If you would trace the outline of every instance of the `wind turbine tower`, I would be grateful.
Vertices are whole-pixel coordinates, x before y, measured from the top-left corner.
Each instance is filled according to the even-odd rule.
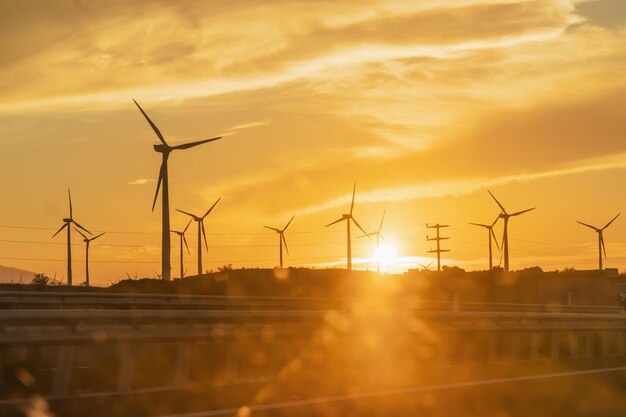
[[[504,268],[505,272],[509,272],[509,255],[508,232],[508,222],[511,217],[515,217],[535,209],[535,207],[509,214],[504,207],[495,197],[489,190],[487,190],[494,200],[497,203],[501,210],[499,217],[503,219],[504,223],[504,228],[502,241],[504,256]]]
[[[493,269],[492,246],[492,237],[499,251],[500,248],[495,235],[493,228],[499,219],[499,215],[491,225],[486,224],[470,223],[472,225],[482,227],[487,229],[488,233],[488,237],[489,259],[489,270]]]
[[[88,288],[90,286],[89,273],[89,254],[90,242],[100,237],[106,233],[100,233],[100,234],[90,238],[80,231],[79,229],[75,228],[75,229],[83,238],[84,243],[85,241],[86,247],[86,263],[85,261],[86,269],[86,277],[85,284]]]
[[[72,266],[71,243],[71,224],[72,224],[90,234],[90,232],[79,224],[73,219],[73,213],[71,195],[70,191],[68,188],[69,210],[69,218],[63,218],[64,225],[51,237],[54,238],[58,234],[65,228],[67,228],[67,269],[68,285],[71,286],[73,281],[72,278]]]
[[[351,244],[350,223],[353,222],[363,233],[367,235],[365,231],[353,217],[353,211],[355,198],[356,182],[353,188],[353,192],[350,210],[348,214],[343,214],[342,217],[335,221],[326,225],[325,227],[328,227],[339,222],[346,221],[347,235],[347,270],[352,270],[352,259]]]
[[[168,159],[171,152],[175,150],[183,150],[220,139],[222,137],[218,137],[191,142],[174,146],[170,146],[164,138],[161,132],[136,101],[132,99],[149,124],[159,139],[161,143],[154,145],[154,150],[162,155],[162,161],[159,174],[156,191],[152,207],[153,212],[161,186],[162,186],[162,258],[161,263],[162,267],[162,271],[161,275],[162,279],[167,281],[171,279],[170,250],[171,252],[170,239],[169,195],[168,172]]]
[[[203,221],[208,216],[219,201],[220,201],[221,197],[216,200],[216,201],[207,211],[203,216],[198,216],[188,212],[178,209],[176,210],[191,217],[195,221],[197,222],[198,226],[197,238],[198,240],[198,264],[197,262],[198,270],[198,275],[202,275],[202,238],[204,238],[204,242],[206,251],[208,252],[208,245],[206,237],[205,229]]]
[[[190,219],[183,231],[171,230],[171,232],[176,234],[179,236],[180,242],[180,278],[184,278],[184,260],[183,243],[186,248],[189,254],[190,254],[185,234],[191,223],[194,219]]]
[[[266,228],[274,231],[278,233],[279,237],[279,263],[281,270],[283,267],[283,244],[288,255],[289,253],[286,241],[284,234],[285,231],[289,226],[293,219],[294,219],[295,215],[294,215],[285,226],[281,229],[275,228],[268,226],[263,226]]]
[[[604,240],[603,235],[603,231],[609,227],[617,218],[622,213],[618,213],[617,215],[602,228],[597,228],[588,224],[578,221],[576,222],[582,225],[590,228],[596,231],[598,235],[598,252],[599,250],[598,257],[598,270],[601,271],[603,270],[602,254],[604,251],[604,255],[606,258],[606,252]]]

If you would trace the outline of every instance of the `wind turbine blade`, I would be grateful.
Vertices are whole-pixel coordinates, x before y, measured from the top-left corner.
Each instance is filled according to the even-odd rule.
[[[175,146],[172,147],[173,150],[178,150],[191,148],[202,144],[218,140],[222,138],[223,137],[214,137],[216,138],[206,139],[202,140],[183,144]]]
[[[75,226],[74,228],[82,237],[83,235],[83,238],[88,240],[90,239],[77,228]]]
[[[279,233],[282,231],[279,229],[267,226],[262,226],[266,228],[274,231]]]
[[[91,232],[72,219],[71,218],[71,222],[91,235],[94,235]]]
[[[372,232],[370,233],[364,234],[357,237],[358,238],[363,238],[367,237],[369,238],[371,236],[376,235],[379,233],[377,232]]]
[[[157,127],[148,116],[137,102],[133,99],[133,101],[139,109],[150,125],[160,140],[165,146],[169,147],[160,131]]]
[[[471,222],[468,224],[473,225],[487,228],[491,227],[489,225],[481,224]]]
[[[353,217],[350,217],[350,218],[359,229],[366,235],[367,235],[367,233]],[[370,237],[369,235],[368,238]]]
[[[206,236],[205,229],[203,221],[200,221],[200,225],[201,227],[202,233],[204,240],[206,250],[208,253],[208,245]]]
[[[597,228],[588,224],[578,221],[575,221],[578,223],[582,225],[590,228],[596,231],[598,230]]]
[[[288,255],[289,253],[289,252],[286,240],[284,234],[285,233],[281,233],[281,237],[283,244],[284,242],[285,249],[287,253]]]
[[[68,226],[68,223],[64,223],[64,225],[51,237],[53,238],[59,233],[67,226]]]
[[[497,216],[493,223],[491,224],[491,228],[493,228],[500,218],[500,216]]]
[[[498,250],[500,250],[500,246],[499,245],[495,234],[492,228],[491,227],[490,232],[493,238],[495,243]]]
[[[381,219],[380,225],[379,226],[378,231],[379,233],[382,229],[383,223],[385,218],[386,210],[384,210],[383,215]]]
[[[601,244],[604,254],[605,258],[607,257],[606,252],[605,244],[604,239],[602,233],[600,233],[600,240]]]
[[[188,229],[190,225],[193,220],[193,218],[191,218],[182,232],[183,236],[187,230]]]
[[[350,214],[352,214],[354,205],[355,198],[356,182],[354,184],[353,191],[352,202],[351,200]]]
[[[88,239],[92,241],[100,237],[106,233],[104,232],[101,233],[95,236],[90,239]]]
[[[202,218],[203,219],[209,214],[221,199],[221,197],[219,197],[215,203],[209,208]]]
[[[383,235],[383,234],[379,232],[378,235],[380,238],[381,239],[384,241],[386,241],[386,240]]]
[[[535,207],[528,209],[513,213],[510,215],[511,217],[520,215],[527,212],[531,211],[535,209]]]
[[[435,261],[431,261],[427,266],[428,269],[434,262]]]
[[[326,225],[325,227],[328,227],[332,225],[340,222],[346,219],[342,218],[341,218],[333,222]]]
[[[295,215],[292,216],[292,217],[286,225],[282,230],[284,232],[289,226],[295,217]]]
[[[73,216],[73,210],[72,206],[71,193],[69,187],[68,190],[68,196],[69,202],[70,220]]]
[[[492,191],[487,190],[488,192],[492,197],[498,205],[501,208],[502,212],[506,214],[506,210],[505,209],[502,205],[491,192]]]
[[[602,230],[603,230],[609,227],[613,222],[614,221],[618,218],[621,213],[618,213],[610,222],[606,224],[607,225],[602,228]]]
[[[157,200],[161,186],[163,179],[165,174],[164,173],[166,168],[164,160],[161,165],[158,180],[154,198],[152,207],[152,211],[155,211],[154,210]]]
[[[189,255],[190,253],[190,252],[186,238],[184,234],[182,235],[182,239],[186,248],[188,252]]]
[[[175,209],[178,211],[191,217],[193,218],[189,221],[191,222],[196,216],[188,212],[178,209]]]

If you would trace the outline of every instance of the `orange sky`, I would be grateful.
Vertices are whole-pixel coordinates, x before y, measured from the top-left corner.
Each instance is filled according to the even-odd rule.
[[[472,269],[486,265],[486,233],[467,222],[489,223],[499,212],[485,189],[490,188],[512,212],[534,206],[538,209],[510,221],[511,267],[592,268],[597,262],[595,233],[576,224],[575,219],[601,226],[626,207],[622,186],[626,171],[626,6],[623,0],[578,1],[462,0],[302,2],[250,1],[0,1],[0,125],[2,185],[0,189],[0,264],[65,276],[64,236],[51,237],[67,213],[66,187],[73,189],[75,217],[84,227],[108,233],[92,245],[92,280],[99,285],[129,275],[152,276],[160,269],[160,204],[150,212],[160,158],[151,148],[157,139],[130,99],[136,98],[173,144],[225,134],[223,140],[170,156],[171,221],[174,228],[183,228],[187,219],[173,208],[202,213],[221,195],[221,201],[206,221],[210,249],[204,257],[206,270],[231,262],[236,267],[277,265],[277,238],[262,225],[279,227],[297,215],[286,236],[290,251],[286,265],[329,265],[345,263],[345,227],[322,228],[348,209],[352,183],[357,181],[356,219],[367,229],[375,228],[386,208],[385,236],[394,243],[406,267],[428,258],[425,223],[449,223],[446,263]],[[626,267],[626,218],[620,219],[605,233],[609,266]],[[75,282],[83,281],[83,244],[75,233]],[[368,258],[375,247],[364,239],[354,239],[354,258]],[[192,253],[187,257],[189,273],[195,273],[195,226],[188,235]],[[173,235],[172,275],[178,276],[178,247]]]

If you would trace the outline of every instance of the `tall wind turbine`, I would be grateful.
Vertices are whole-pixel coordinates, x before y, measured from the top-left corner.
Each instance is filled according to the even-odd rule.
[[[367,235],[365,231],[354,218],[352,214],[354,206],[356,183],[355,183],[353,188],[352,203],[351,201],[350,212],[347,214],[343,214],[341,218],[333,222],[326,225],[325,227],[327,227],[342,221],[346,221],[347,233],[347,269],[352,270],[351,240],[350,229],[350,222],[352,221],[363,233]]]
[[[471,223],[469,224],[473,225],[486,228],[488,231],[488,236],[489,244],[488,242],[489,252],[489,267],[490,271],[493,267],[492,248],[492,237],[499,251],[500,249],[493,228],[497,222],[500,217],[501,216],[497,216],[493,223],[489,225],[485,224]]]
[[[504,268],[505,272],[509,272],[509,260],[508,237],[508,222],[510,217],[514,217],[530,211],[535,209],[535,207],[528,209],[509,214],[502,205],[488,189],[487,191],[492,197],[498,205],[502,211],[499,216],[499,218],[502,218],[504,222],[504,228],[502,242],[503,246],[504,258]]]
[[[168,145],[160,131],[136,101],[132,99],[154,131],[159,139],[161,143],[153,146],[155,151],[162,154],[162,163],[160,169],[155,196],[152,207],[153,212],[161,186],[162,184],[162,280],[171,280],[170,251],[171,251],[170,242],[169,196],[168,173],[168,166],[167,164],[169,155],[172,151],[188,149],[199,145],[221,139],[221,137],[217,137],[173,146]]]
[[[185,234],[191,223],[193,219],[190,219],[183,231],[181,231],[171,230],[171,232],[176,234],[179,236],[180,242],[180,278],[184,278],[184,268],[183,247],[183,243],[187,249],[188,253],[190,254],[190,253],[185,235]]]
[[[202,236],[204,239],[205,247],[208,253],[208,245],[206,237],[205,229],[203,221],[213,209],[220,200],[221,196],[207,211],[203,216],[197,216],[191,213],[178,209],[176,210],[189,216],[198,223],[198,230],[197,234],[198,238],[198,275],[202,275]]]
[[[72,207],[71,194],[68,188],[69,208],[69,218],[63,218],[64,225],[52,236],[53,238],[58,234],[65,228],[67,228],[67,267],[68,285],[72,286],[72,276],[71,253],[71,224],[73,224],[79,228],[90,234],[93,234],[79,224],[73,219],[73,211]]]
[[[381,232],[386,212],[386,209],[383,213],[380,224],[378,229],[373,232],[365,234],[359,237],[367,237],[376,236],[376,240],[377,250],[380,250],[380,239],[385,240],[384,237]],[[377,260],[377,272],[380,272],[380,260]]]
[[[77,228],[75,226],[75,230],[83,237],[83,241],[86,243],[86,263],[85,261],[86,269],[86,279],[85,284],[88,288],[90,284],[89,279],[89,252],[90,242],[100,237],[106,233],[100,233],[100,234],[90,238],[83,233]]]
[[[606,258],[606,252],[605,245],[603,237],[603,231],[609,227],[617,217],[622,213],[618,213],[615,217],[602,228],[597,228],[588,224],[578,221],[576,222],[594,230],[598,233],[598,239],[599,261],[599,268],[598,266],[599,271],[603,271],[602,256],[603,251]]]
[[[295,214],[289,221],[283,229],[279,229],[268,226],[263,226],[266,228],[274,231],[278,233],[279,235],[279,253],[280,265],[279,263],[281,270],[283,267],[283,243],[287,254],[289,254],[287,244],[284,235],[285,230],[286,230],[294,218]]]

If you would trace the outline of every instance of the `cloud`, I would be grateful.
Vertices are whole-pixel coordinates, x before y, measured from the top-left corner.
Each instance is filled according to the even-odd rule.
[[[143,179],[137,179],[127,182],[128,185],[145,185],[149,183],[157,181],[154,179],[145,179],[141,178]]]

